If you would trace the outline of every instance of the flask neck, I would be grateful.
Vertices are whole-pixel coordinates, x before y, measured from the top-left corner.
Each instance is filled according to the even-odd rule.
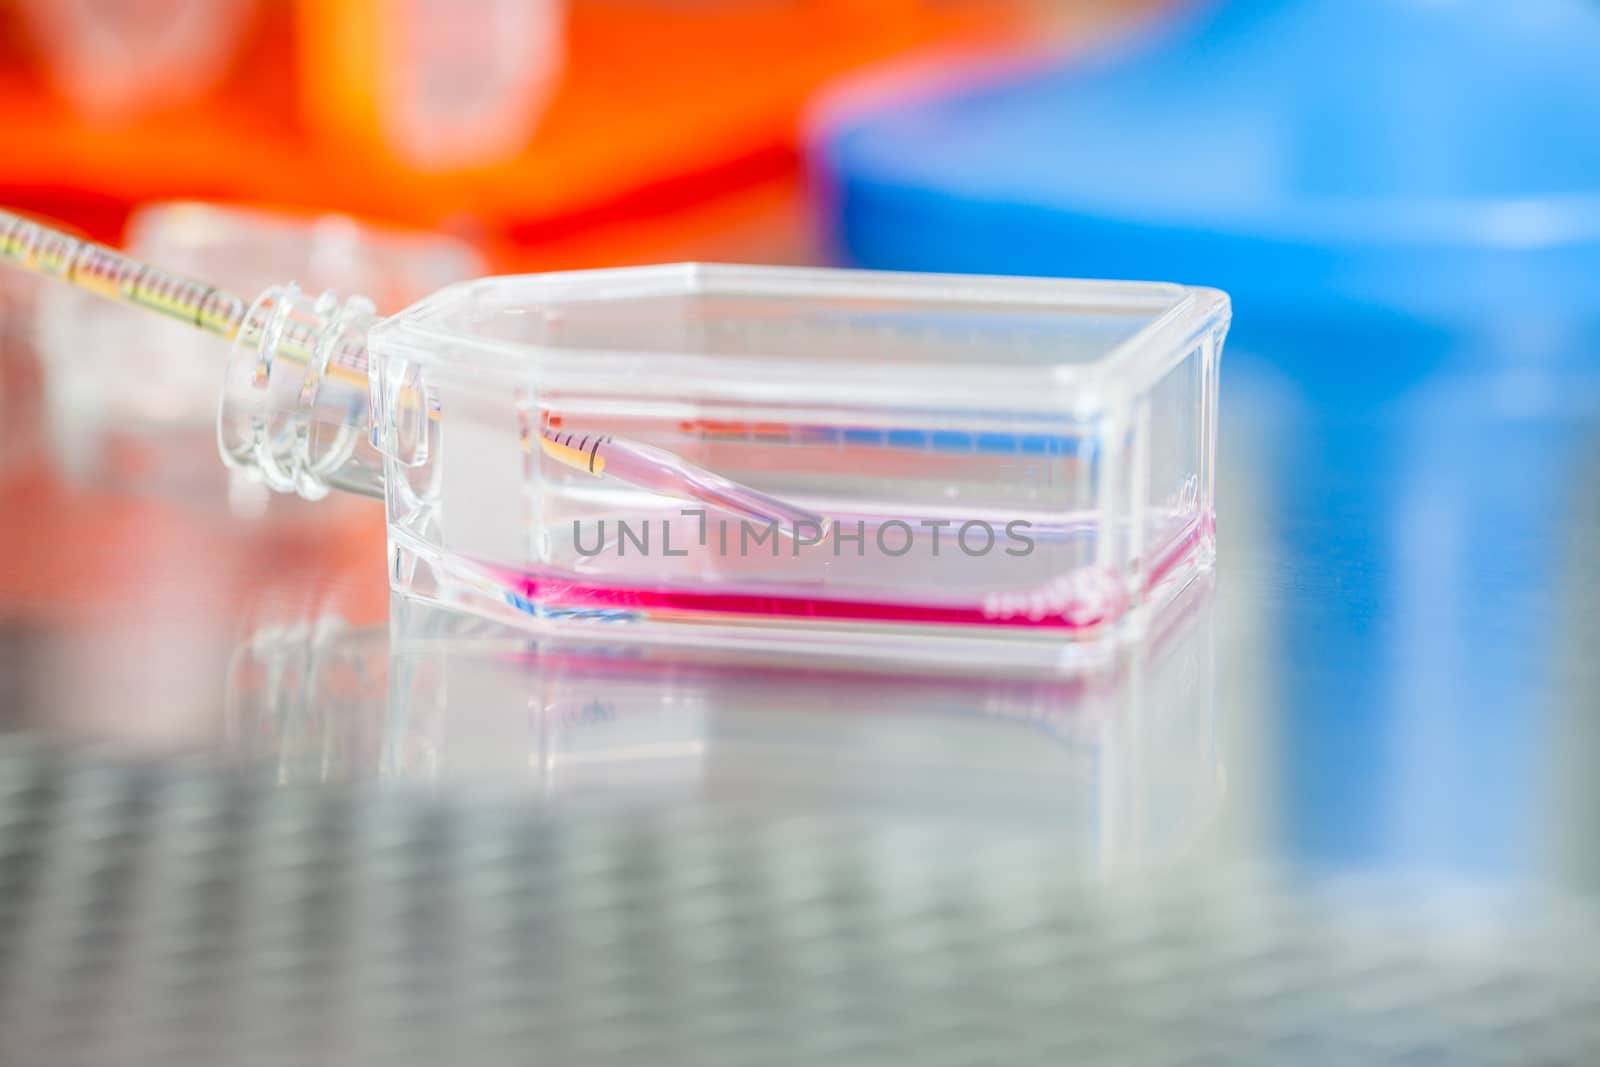
[[[368,376],[367,331],[380,320],[371,301],[357,296],[344,300],[327,291],[312,300],[292,284],[265,290],[247,310],[230,352],[218,413],[217,436],[223,463],[279,491],[318,500],[334,489],[383,498],[383,459],[371,441],[371,406]]]

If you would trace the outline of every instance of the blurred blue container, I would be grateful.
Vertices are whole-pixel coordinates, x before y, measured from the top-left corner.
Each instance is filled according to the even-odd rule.
[[[1568,545],[1588,536],[1567,526],[1567,500],[1592,468],[1600,392],[1600,0],[1242,0],[1181,6],[1108,48],[1076,56],[1008,57],[848,86],[817,112],[810,151],[826,226],[844,259],[877,268],[1159,279],[1224,287],[1235,300],[1228,378],[1237,384],[1253,368],[1297,394],[1255,463],[1271,538],[1283,780],[1280,827],[1288,852],[1314,864],[1433,864],[1513,873],[1536,861],[1538,803],[1554,733],[1561,620],[1591,610],[1566,577]],[[1233,384],[1223,389],[1223,423],[1252,413]]]
[[[1160,22],[1087,55],[1019,60],[846,90],[822,107],[813,128],[812,157],[830,229],[844,258],[871,267],[1173,280],[1219,286],[1234,295],[1238,338],[1269,321],[1377,311],[1456,328],[1511,314],[1572,323],[1600,316],[1600,4],[1590,0],[1239,0],[1233,3],[1179,5]]]

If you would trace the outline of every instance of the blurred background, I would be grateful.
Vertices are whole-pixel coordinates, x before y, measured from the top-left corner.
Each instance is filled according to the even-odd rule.
[[[1228,289],[1236,315],[1223,370],[1216,581],[1194,588],[1145,641],[1087,677],[929,677],[537,642],[388,598],[381,505],[271,498],[218,463],[213,422],[225,344],[0,272],[0,1063],[495,1060],[538,1045],[563,1062],[1001,1062],[1087,1054],[1104,1063],[1600,1063],[1600,835],[1600,481],[1600,3],[1573,0],[2,0],[0,10],[0,205],[247,292],[284,281],[366,295],[392,311],[464,276],[696,259],[1173,281]]]

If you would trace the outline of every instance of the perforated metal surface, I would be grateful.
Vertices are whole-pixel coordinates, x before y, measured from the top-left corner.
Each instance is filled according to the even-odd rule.
[[[0,1061],[6,1064],[303,1063],[797,1064],[801,1063],[1576,1064],[1600,1062],[1600,967],[1593,958],[1597,916],[1582,902],[1412,891],[1392,885],[1300,885],[1263,874],[1156,876],[1107,888],[1088,883],[1053,857],[1049,838],[958,827],[800,819],[767,822],[689,810],[668,815],[405,793],[285,791],[208,772],[110,764],[0,741]]]

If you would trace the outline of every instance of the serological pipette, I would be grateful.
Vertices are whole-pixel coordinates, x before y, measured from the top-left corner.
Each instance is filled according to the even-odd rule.
[[[255,354],[252,385],[265,389],[275,359],[305,365],[290,403],[315,404],[324,379],[343,384],[346,398],[364,395],[370,383],[366,333],[381,320],[370,302],[357,297],[341,303],[329,293],[310,301],[291,285],[270,289],[251,301],[209,283],[175,274],[112,249],[0,210],[0,258],[34,274],[57,279],[117,303],[166,316],[233,343],[236,350]],[[693,464],[668,451],[616,435],[564,433],[550,424],[550,412],[544,411],[526,445],[575,471],[673,497],[705,504],[788,531],[827,528],[822,517]],[[260,476],[273,488],[315,498],[334,488],[383,497],[381,470],[375,462],[361,462],[351,446],[370,432],[370,407],[352,402],[342,405],[342,416],[330,423],[324,402],[318,431],[295,423],[289,435],[331,434],[345,447],[330,447],[328,442],[265,440],[275,437],[273,413],[264,400],[253,413],[251,431],[232,435],[225,425],[219,432],[224,461]],[[428,400],[417,394],[411,402],[426,407]]]

